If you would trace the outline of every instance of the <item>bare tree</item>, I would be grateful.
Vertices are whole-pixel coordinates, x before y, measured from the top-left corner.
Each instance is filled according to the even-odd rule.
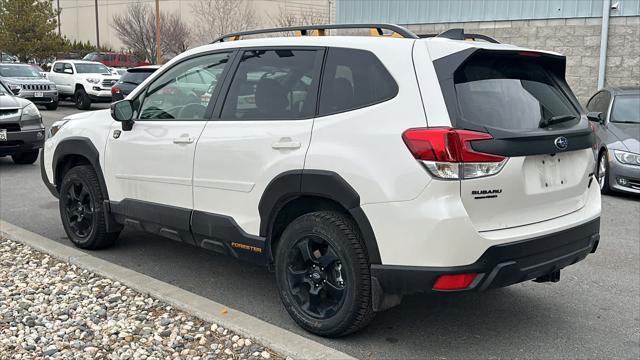
[[[150,6],[139,2],[136,2],[129,5],[126,12],[122,14],[115,14],[113,17],[113,22],[112,26],[120,39],[124,45],[147,60],[154,62],[156,51],[156,38],[155,15]],[[160,14],[160,24],[161,41],[160,48],[163,57],[172,57],[184,51],[189,48],[191,35],[187,26],[180,18],[178,14],[168,14],[162,11]]]
[[[321,12],[311,7],[299,12],[293,12],[289,11],[284,7],[280,5],[279,13],[270,20],[273,26],[278,28],[283,27],[287,27],[311,25],[320,25],[328,22],[327,17]],[[284,32],[283,36],[293,36],[294,32]]]
[[[199,0],[191,4],[192,12],[198,24],[194,34],[196,41],[201,44],[208,43],[225,34],[238,31],[242,31],[254,28],[257,23],[257,15],[249,0]]]

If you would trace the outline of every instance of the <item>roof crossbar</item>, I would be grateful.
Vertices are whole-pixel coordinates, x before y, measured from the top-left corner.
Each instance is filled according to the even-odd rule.
[[[378,36],[387,36],[405,38],[416,39],[420,38],[415,33],[401,26],[390,24],[330,24],[326,25],[317,25],[301,26],[274,28],[237,32],[224,35],[214,40],[213,43],[237,40],[244,36],[262,34],[285,32],[294,32],[299,36],[321,36],[326,34],[326,30],[339,29],[369,29],[371,35]],[[383,30],[391,31],[391,35],[384,35]]]
[[[468,33],[470,34],[464,33],[464,29],[458,28],[454,29],[450,29],[436,35],[420,35],[420,37],[438,37],[450,39],[455,40],[483,40],[492,43],[499,43],[498,41],[491,37],[485,35],[479,34]]]

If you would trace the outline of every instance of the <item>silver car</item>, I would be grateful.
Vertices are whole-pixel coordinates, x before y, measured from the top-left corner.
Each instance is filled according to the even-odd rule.
[[[5,84],[17,96],[27,99],[36,104],[45,106],[47,110],[55,110],[58,106],[58,91],[56,85],[42,76],[38,69],[28,64],[12,64],[0,63],[0,78]]]
[[[597,157],[597,167],[596,172],[602,193],[608,193],[615,191],[640,194],[640,87],[619,87],[617,88],[605,88],[597,92],[587,103],[588,116],[593,122],[595,129]]]

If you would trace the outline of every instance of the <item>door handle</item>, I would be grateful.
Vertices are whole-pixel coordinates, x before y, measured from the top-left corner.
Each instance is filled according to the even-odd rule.
[[[272,144],[272,148],[277,150],[284,149],[297,149],[301,147],[301,143],[297,141],[292,141],[292,140],[288,138],[284,138],[279,141]]]
[[[180,138],[175,138],[173,141],[173,143],[178,144],[188,144],[193,143],[195,139],[192,137],[178,137]]]

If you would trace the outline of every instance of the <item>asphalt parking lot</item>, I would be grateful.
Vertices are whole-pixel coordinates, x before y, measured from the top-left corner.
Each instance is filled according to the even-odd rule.
[[[323,339],[307,334],[298,328],[286,313],[277,296],[274,276],[264,269],[159,237],[125,229],[115,247],[92,254],[222,303],[360,358],[640,358],[640,198],[624,196],[604,196],[601,228],[601,242],[597,253],[563,271],[561,281],[556,284],[525,283],[485,293],[436,296],[421,295],[406,297],[402,305],[380,314],[368,328],[352,336],[335,340]],[[40,179],[39,164],[18,166],[13,164],[9,158],[0,158],[0,218],[27,229],[70,246],[60,223],[56,199],[50,195]],[[42,111],[46,126],[67,115],[78,111],[69,103],[62,103],[57,111]],[[94,105],[94,109],[106,109],[108,105]]]

